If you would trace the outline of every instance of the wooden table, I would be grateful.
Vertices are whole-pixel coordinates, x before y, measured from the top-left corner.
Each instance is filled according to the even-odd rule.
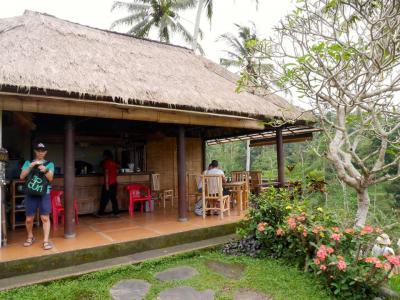
[[[223,186],[225,189],[229,189],[231,192],[236,194],[239,202],[239,210],[238,215],[240,215],[243,210],[243,199],[244,199],[243,195],[246,191],[246,181],[238,181],[236,182],[224,183]]]

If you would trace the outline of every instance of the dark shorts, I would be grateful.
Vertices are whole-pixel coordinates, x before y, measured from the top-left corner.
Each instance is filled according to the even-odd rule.
[[[51,212],[51,202],[50,195],[46,194],[42,196],[31,196],[27,195],[25,199],[26,216],[33,216],[37,213],[36,212],[38,208],[39,210],[40,215],[49,215]]]

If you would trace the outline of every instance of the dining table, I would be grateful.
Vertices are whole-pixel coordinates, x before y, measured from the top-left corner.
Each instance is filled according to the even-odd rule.
[[[230,193],[235,194],[236,198],[239,203],[239,207],[238,214],[239,216],[243,210],[243,208],[244,200],[248,198],[246,198],[247,186],[246,188],[247,182],[245,181],[237,181],[233,182],[227,182],[223,184],[224,189],[226,189],[230,191]]]

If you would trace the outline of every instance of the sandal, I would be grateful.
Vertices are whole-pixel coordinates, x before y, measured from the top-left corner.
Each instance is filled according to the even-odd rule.
[[[24,247],[28,247],[32,245],[34,243],[35,239],[33,236],[32,237],[28,237],[24,243],[23,245]]]
[[[43,242],[43,249],[45,250],[49,250],[53,248],[52,244],[49,242]]]

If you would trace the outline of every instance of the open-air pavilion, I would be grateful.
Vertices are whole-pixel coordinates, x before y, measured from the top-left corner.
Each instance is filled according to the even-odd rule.
[[[0,106],[2,117],[2,146],[8,150],[10,158],[7,170],[7,179],[11,190],[19,171],[21,161],[32,158],[32,140],[42,140],[48,145],[48,158],[56,164],[56,177],[52,186],[64,190],[65,226],[53,231],[59,241],[52,252],[43,253],[33,249],[31,256],[54,255],[102,245],[114,245],[112,256],[121,255],[123,246],[114,246],[125,242],[205,229],[239,221],[243,216],[234,215],[222,221],[214,217],[199,221],[188,209],[187,174],[201,174],[205,164],[205,144],[229,141],[233,139],[262,139],[266,143],[276,143],[279,174],[279,180],[283,185],[283,142],[308,139],[312,132],[312,117],[277,95],[260,96],[244,91],[236,94],[237,76],[219,65],[194,54],[192,50],[77,24],[44,14],[28,11],[23,16],[0,20]],[[157,207],[154,213],[98,222],[84,215],[93,214],[97,208],[102,177],[96,164],[103,149],[111,149],[124,168],[130,163],[135,163],[135,172],[119,174],[120,189],[118,193],[121,209],[127,209],[127,199],[124,184],[138,182],[151,185],[151,174],[160,174],[160,189],[173,189],[177,197],[176,206],[172,208]],[[24,230],[8,231],[9,244],[0,250],[0,264],[22,259],[17,253],[24,236]],[[74,197],[77,201],[82,223],[76,226],[73,221]],[[91,172],[76,170],[76,161],[84,161],[93,166]],[[278,127],[270,125],[273,120],[289,121]],[[83,246],[76,247],[80,238],[88,242]],[[209,234],[218,235],[218,230],[208,230]],[[18,270],[17,264],[9,264],[11,269]],[[3,202],[13,201],[8,194]],[[221,235],[226,233],[226,229],[221,229]],[[107,234],[106,228],[114,228]],[[169,243],[178,243],[175,238]],[[62,242],[63,237],[70,240]],[[195,234],[193,238],[202,238]]]

